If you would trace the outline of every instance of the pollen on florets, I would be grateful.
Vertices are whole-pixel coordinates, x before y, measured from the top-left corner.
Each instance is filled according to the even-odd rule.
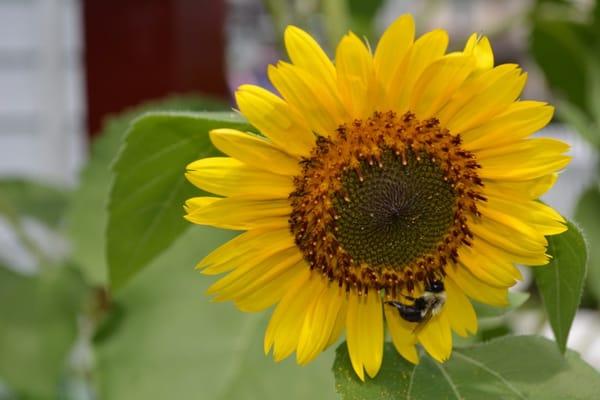
[[[319,272],[341,287],[363,294],[371,290],[384,290],[387,295],[395,297],[397,292],[422,288],[428,282],[443,277],[446,264],[458,261],[458,247],[471,244],[472,235],[467,223],[468,215],[478,217],[477,202],[486,200],[481,194],[483,184],[477,173],[479,166],[473,154],[462,149],[460,137],[442,128],[436,118],[419,122],[411,112],[400,116],[392,112],[375,112],[370,118],[339,126],[330,137],[319,137],[311,155],[301,161],[302,173],[294,178],[295,190],[289,197],[293,209],[289,222],[295,241],[312,270]]]

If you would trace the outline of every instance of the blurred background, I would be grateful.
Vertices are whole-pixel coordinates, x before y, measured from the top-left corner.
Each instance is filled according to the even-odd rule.
[[[285,57],[281,42],[284,26],[293,23],[313,33],[331,56],[336,42],[350,28],[374,45],[381,32],[401,13],[414,13],[419,34],[437,27],[449,30],[452,49],[461,49],[472,31],[490,36],[497,63],[518,62],[530,74],[523,98],[548,101],[558,106],[554,122],[540,134],[559,138],[571,143],[573,160],[554,189],[543,199],[582,225],[591,244],[588,282],[569,342],[591,364],[600,369],[600,320],[597,308],[600,297],[600,193],[597,164],[600,141],[600,7],[594,0],[370,0],[0,0],[0,399],[59,398],[77,399],[194,398],[280,398],[281,391],[272,385],[278,373],[281,386],[297,384],[298,399],[310,395],[293,380],[310,379],[314,385],[334,386],[323,373],[331,366],[331,353],[304,370],[290,363],[274,371],[272,362],[260,355],[263,316],[241,317],[227,305],[204,307],[203,280],[190,272],[198,256],[174,247],[130,287],[114,296],[107,289],[104,243],[105,205],[110,183],[110,163],[132,118],[150,109],[206,110],[232,108],[232,93],[242,82],[269,86],[265,75],[267,65]],[[532,293],[524,307],[504,317],[490,319],[480,335],[484,339],[508,332],[551,334],[528,276],[516,290]],[[259,365],[267,372],[242,374],[238,370]],[[221,337],[218,348],[207,348],[201,341]],[[177,273],[182,275],[169,281],[163,277]],[[193,233],[184,239],[194,243]]]

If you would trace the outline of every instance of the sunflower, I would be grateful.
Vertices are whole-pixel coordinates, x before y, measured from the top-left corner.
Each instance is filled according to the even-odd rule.
[[[566,230],[564,218],[537,199],[555,183],[557,172],[568,164],[567,145],[554,139],[529,137],[551,120],[554,108],[543,102],[518,100],[527,78],[516,64],[495,65],[489,39],[473,34],[462,51],[446,54],[448,35],[444,30],[434,30],[416,39],[413,17],[404,14],[386,30],[372,55],[369,47],[351,32],[340,40],[333,63],[310,35],[292,25],[285,30],[285,44],[290,60],[268,68],[268,76],[278,95],[253,85],[242,85],[235,94],[239,110],[262,135],[222,128],[209,132],[213,144],[229,157],[204,158],[189,164],[186,176],[194,185],[217,196],[189,198],[184,207],[190,222],[244,232],[208,255],[197,267],[206,275],[227,273],[207,290],[218,301],[233,301],[241,311],[256,312],[275,305],[264,339],[264,349],[278,361],[295,353],[299,365],[308,363],[344,333],[353,367],[360,379],[378,374],[382,360],[385,325],[398,352],[411,363],[419,363],[418,344],[440,363],[450,357],[453,331],[462,337],[477,332],[477,318],[470,299],[499,307],[507,303],[507,289],[522,277],[515,264],[542,265],[548,262],[546,237]],[[433,293],[434,284],[443,288]]]

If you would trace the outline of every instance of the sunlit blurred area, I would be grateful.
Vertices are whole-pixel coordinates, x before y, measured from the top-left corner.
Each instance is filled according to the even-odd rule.
[[[237,369],[275,363],[254,356],[262,352],[262,338],[251,329],[265,323],[254,313],[248,321],[236,321],[228,305],[210,312],[210,318],[191,309],[208,302],[191,282],[195,258],[186,253],[179,263],[160,258],[160,266],[148,271],[113,300],[108,285],[104,235],[112,164],[131,121],[146,111],[159,109],[185,111],[236,109],[233,93],[240,84],[253,83],[272,89],[266,74],[267,66],[287,57],[282,41],[285,26],[294,24],[312,33],[332,58],[335,54],[335,45],[350,28],[374,48],[383,30],[402,13],[414,14],[418,34],[440,27],[451,33],[450,49],[460,52],[473,31],[490,38],[497,63],[519,63],[529,76],[523,98],[549,102],[557,107],[552,123],[537,135],[559,138],[571,144],[572,162],[543,200],[582,226],[588,235],[590,255],[583,298],[567,345],[600,370],[600,250],[600,180],[598,167],[600,144],[600,5],[591,0],[209,0],[0,0],[0,399],[35,399],[240,398],[224,389],[212,397],[187,397],[182,385],[197,389],[210,366],[191,374],[206,349],[209,358],[226,350],[229,358],[214,367],[236,377]],[[553,335],[530,271],[523,269],[525,279],[514,290],[531,294],[522,307],[481,326],[483,340],[505,333]],[[161,398],[142,390],[142,371],[155,368],[162,371],[185,370],[185,378],[175,377],[173,386],[151,386]],[[220,336],[210,319],[220,320],[228,332],[215,348],[186,350],[183,343],[197,344],[196,337]],[[160,357],[152,355],[136,364],[127,349],[145,345],[160,350]],[[19,279],[33,279],[63,267],[71,272],[31,286]],[[252,398],[278,398],[279,393],[248,380],[245,388],[258,388]],[[253,337],[252,357],[244,358],[245,340],[234,335],[246,329]],[[149,281],[165,283],[156,294],[143,286]],[[178,337],[151,336],[163,332],[182,332],[181,349]],[[329,350],[322,364],[330,367],[333,351]],[[82,308],[98,316],[98,321],[83,315]],[[108,366],[107,372],[96,373],[99,365]],[[180,274],[179,280],[168,281],[170,274]],[[290,361],[283,370],[297,371]],[[79,282],[65,290],[63,282]],[[176,297],[184,292],[185,301]]]

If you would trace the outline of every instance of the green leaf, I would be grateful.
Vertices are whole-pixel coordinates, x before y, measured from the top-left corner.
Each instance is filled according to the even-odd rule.
[[[160,110],[173,110],[190,111],[225,109],[226,105],[216,101],[196,96],[182,96],[148,103],[136,108],[108,119],[105,124],[102,131],[92,145],[90,159],[82,171],[80,178],[81,183],[73,195],[67,211],[67,232],[72,245],[72,258],[81,269],[87,281],[95,285],[107,285],[108,279],[105,252],[105,233],[108,216],[106,208],[112,177],[110,166],[118,152],[124,136],[133,120],[145,112]]]
[[[122,319],[112,332],[96,342],[97,377],[100,398],[113,400],[194,399],[294,400],[335,398],[333,378],[329,370],[333,359],[333,351],[326,352],[308,366],[300,367],[291,359],[278,364],[263,353],[263,338],[266,320],[264,315],[241,313],[229,303],[213,303],[203,293],[215,278],[201,275],[192,268],[200,259],[219,244],[232,237],[232,233],[203,227],[195,226],[128,284],[115,294],[114,300],[122,311]]]
[[[101,134],[95,141],[92,146],[90,159],[80,175],[80,185],[73,195],[67,214],[67,233],[71,242],[72,250],[71,258],[81,269],[86,280],[94,285],[105,285],[108,281],[104,250],[104,234],[107,217],[106,208],[111,178],[109,167],[110,163],[116,154],[123,135],[129,124],[133,114],[126,114],[121,117],[108,119]]]
[[[482,303],[474,302],[473,303],[478,319],[487,318],[493,318],[500,317],[504,315],[508,312],[512,311],[522,306],[529,298],[530,294],[526,292],[508,292],[508,300],[509,304],[505,307],[498,307],[487,305]]]
[[[345,343],[338,347],[333,369],[335,376],[337,390],[343,400],[390,400],[405,399],[418,400],[441,399],[475,399],[498,400],[527,399],[534,400],[595,399],[600,390],[600,375],[575,353],[570,351],[563,357],[556,349],[552,342],[544,338],[532,336],[506,336],[486,343],[454,350],[451,359],[442,365],[424,355],[417,367],[402,359],[391,344],[385,344],[384,359],[381,370],[375,379],[368,379],[363,383],[356,376],[352,368]]]
[[[194,160],[219,154],[209,140],[208,133],[211,129],[222,128],[250,129],[249,125],[232,112],[216,113],[149,113],[135,121],[129,132],[124,146],[113,168],[115,177],[110,196],[107,234],[107,253],[110,281],[113,288],[120,288],[134,275],[170,245],[191,224],[183,219],[183,205],[186,199],[200,195],[200,191],[187,182],[184,175],[186,165]]]
[[[51,227],[56,228],[64,216],[64,211],[68,201],[68,192],[64,189],[37,182],[14,178],[0,180],[0,203],[5,207],[9,207],[12,212],[19,216],[25,216],[33,218]],[[1,214],[4,208],[0,208]]]
[[[562,234],[548,237],[548,252],[552,258],[548,265],[533,268],[536,284],[544,302],[544,306],[557,342],[559,349],[564,352],[565,350],[570,329],[581,299],[585,280],[587,256],[586,244],[581,232],[577,226],[568,221],[568,230]]]
[[[589,288],[595,297],[597,301],[600,301],[600,247],[597,245],[600,244],[600,189],[597,184],[586,190],[580,198],[576,208],[575,219],[584,231],[589,243],[595,244],[589,247],[588,274],[587,283]]]
[[[0,266],[0,380],[8,384],[14,391],[33,398],[54,398],[57,392],[59,379],[66,364],[66,358],[75,340],[77,329],[77,316],[85,290],[80,274],[72,268],[45,268],[38,276],[32,277],[23,276]]]
[[[585,43],[589,41],[586,27],[567,20],[544,18],[534,18],[533,25],[530,50],[537,63],[542,69],[550,87],[561,95],[567,98],[569,102],[589,114],[589,108],[587,102],[587,54],[590,50]]]

